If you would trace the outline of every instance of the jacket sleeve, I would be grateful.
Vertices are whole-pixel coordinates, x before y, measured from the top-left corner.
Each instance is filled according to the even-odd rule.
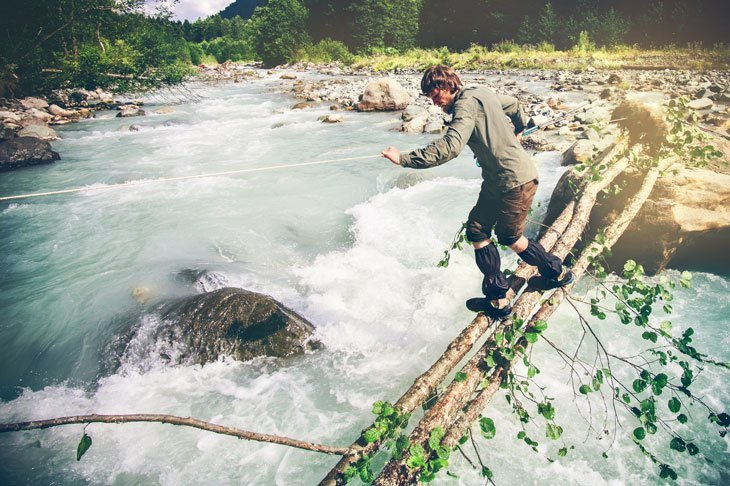
[[[477,101],[474,97],[463,100],[458,100],[454,106],[454,112],[452,121],[445,135],[422,149],[418,149],[406,154],[401,154],[400,163],[403,167],[422,169],[440,165],[458,156],[461,151],[470,138],[475,126],[475,119],[477,112]]]
[[[517,98],[511,96],[500,94],[496,94],[501,104],[503,112],[510,118],[514,126],[514,133],[517,134],[522,132],[525,128],[528,122],[527,118],[523,111],[521,106]]]

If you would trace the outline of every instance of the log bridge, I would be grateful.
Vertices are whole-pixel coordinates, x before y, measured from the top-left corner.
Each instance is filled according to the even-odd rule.
[[[459,379],[451,381],[408,436],[410,445],[419,444],[427,451],[431,432],[439,427],[446,432],[439,445],[453,449],[480,415],[507,376],[508,369],[522,357],[518,352],[511,362],[490,368],[484,362],[492,350],[498,348],[494,338],[516,319],[521,319],[526,331],[533,329],[538,321],[546,321],[558,307],[573,286],[586,272],[593,256],[614,245],[650,195],[662,167],[649,168],[640,188],[628,201],[622,213],[606,228],[601,242],[584,242],[579,254],[573,253],[585,230],[593,207],[600,192],[607,188],[630,164],[626,142],[619,142],[609,147],[598,157],[592,167],[604,167],[600,177],[585,177],[573,200],[568,203],[540,240],[542,246],[564,260],[570,253],[574,258],[572,269],[576,280],[570,285],[554,290],[549,300],[540,289],[527,283],[537,270],[523,262],[510,277],[511,297],[519,295],[514,304],[513,314],[503,321],[494,321],[480,313],[447,347],[445,351],[429,369],[419,376],[393,406],[400,413],[409,414],[429,399],[449,375],[483,337],[487,339],[459,370]],[[365,436],[368,426],[321,482],[320,486],[340,485],[345,483],[344,471],[362,458],[376,453],[383,444],[382,440],[367,442]],[[390,459],[373,483],[380,486],[413,484],[418,481],[422,468],[406,466],[410,454],[407,449],[399,459]],[[527,352],[529,344],[523,337],[517,346]]]

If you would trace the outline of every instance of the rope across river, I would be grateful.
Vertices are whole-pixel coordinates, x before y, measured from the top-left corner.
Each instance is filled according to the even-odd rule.
[[[359,160],[371,158],[382,157],[380,153],[372,155],[359,156],[304,162],[293,164],[284,164],[272,166],[251,168],[201,174],[166,178],[135,180],[116,184],[92,186],[88,186],[44,192],[22,194],[10,196],[0,197],[0,201],[10,201],[28,198],[84,192],[111,190],[156,183],[176,181],[222,176],[282,169],[326,164],[345,161]]]

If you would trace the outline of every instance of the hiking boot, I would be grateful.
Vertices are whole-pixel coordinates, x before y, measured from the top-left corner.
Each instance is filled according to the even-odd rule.
[[[486,298],[471,298],[466,301],[466,306],[470,311],[478,313],[482,312],[489,317],[493,319],[502,319],[508,316],[512,311],[512,307],[509,301],[503,306],[499,308],[499,300],[490,300]]]
[[[545,282],[549,288],[554,288],[563,287],[570,284],[574,281],[574,276],[572,272],[568,267],[562,266],[561,274],[554,278],[544,278]]]

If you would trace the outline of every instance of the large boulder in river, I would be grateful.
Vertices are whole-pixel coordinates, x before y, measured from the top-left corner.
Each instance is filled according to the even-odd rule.
[[[162,315],[163,321],[173,323],[176,334],[185,346],[183,360],[187,362],[204,363],[217,360],[221,356],[231,356],[238,360],[248,360],[261,356],[286,357],[319,347],[319,343],[310,339],[314,329],[313,325],[292,310],[284,306],[269,296],[239,288],[224,288],[210,292],[183,299],[170,306]]]
[[[59,154],[51,150],[51,146],[49,142],[35,138],[29,137],[19,137],[0,142],[0,170],[6,170],[40,164],[50,163],[61,158]]]
[[[612,255],[608,260],[609,268],[619,271],[626,260],[632,259],[643,265],[648,274],[655,274],[670,266],[678,268],[711,268],[714,272],[730,270],[730,263],[726,257],[727,249],[730,245],[730,175],[706,169],[688,168],[678,168],[673,172],[668,172],[659,178],[649,198],[613,248]],[[614,182],[622,189],[618,194],[601,198],[591,213],[588,234],[584,235],[583,241],[591,241],[596,230],[604,227],[617,216],[642,183],[643,176],[637,169],[629,168]],[[575,176],[572,170],[568,170],[559,181],[553,193],[546,218],[546,224],[550,224],[567,201],[572,198]]]
[[[384,78],[368,83],[357,107],[359,111],[388,111],[401,110],[406,108],[410,102],[411,98],[407,90],[400,85],[397,81],[390,79]]]

